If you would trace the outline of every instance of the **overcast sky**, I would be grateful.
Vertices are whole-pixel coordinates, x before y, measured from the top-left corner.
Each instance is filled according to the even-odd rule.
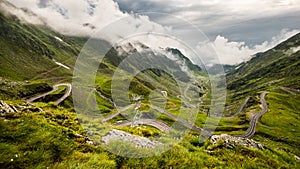
[[[122,11],[131,12],[129,11],[138,12],[143,12],[147,11],[156,12],[163,12],[184,18],[196,25],[206,33],[209,37],[213,39],[218,35],[223,35],[234,41],[245,41],[246,43],[255,44],[264,42],[265,40],[269,40],[274,36],[278,35],[282,29],[296,29],[300,28],[300,0],[217,0],[150,0],[116,0],[118,3]]]
[[[146,16],[142,15],[133,15],[136,13],[153,12],[164,13],[181,18],[198,27],[207,36],[214,46],[222,63],[227,64],[236,64],[248,59],[255,53],[264,51],[293,35],[300,31],[300,0],[196,0],[104,0],[7,0],[19,8],[25,8],[29,9],[42,18],[46,23],[62,33],[69,34],[83,35],[90,34],[122,17],[127,17],[126,24],[119,27],[121,36],[130,33],[148,31],[161,33],[171,31],[174,27],[179,28],[181,32],[186,32],[186,38],[192,39],[198,36],[188,31],[189,27],[184,25],[178,26],[182,21],[170,18],[165,15]],[[18,11],[14,11],[17,15],[30,22],[35,23],[39,23],[38,19],[33,19]],[[156,46],[166,47],[166,42],[162,40],[160,44],[157,40]],[[202,41],[203,46],[208,45]]]

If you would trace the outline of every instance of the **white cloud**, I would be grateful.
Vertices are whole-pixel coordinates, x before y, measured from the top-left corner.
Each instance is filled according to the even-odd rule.
[[[279,14],[287,13],[293,11],[299,11],[300,7],[299,0],[243,0],[178,0],[144,0],[140,1],[132,0],[115,0],[123,5],[125,5],[128,10],[136,10],[140,12],[146,11],[159,12],[167,12],[174,15],[182,17],[194,22],[196,25],[201,26],[205,25],[212,26],[219,26],[225,24],[229,22],[239,22],[239,21],[265,17],[275,16]]]
[[[0,10],[6,12],[8,14],[12,14],[18,16],[18,17],[22,22],[27,21],[31,21],[29,22],[35,24],[39,25],[44,24],[43,20],[34,13],[33,13],[29,11],[24,10],[17,8],[11,4],[4,1],[0,1]]]
[[[39,6],[40,0],[7,0],[10,2],[20,8],[28,8],[39,16],[44,19],[48,26],[52,27],[53,29],[61,32],[65,34],[74,35],[91,35],[102,28],[122,18],[127,17],[126,21],[129,23],[121,25],[116,25],[116,29],[123,30],[119,31],[119,35],[109,35],[112,36],[121,36],[128,33],[128,31],[136,31],[145,32],[155,30],[168,30],[168,28],[165,28],[158,24],[151,22],[148,17],[144,16],[136,16],[120,11],[118,4],[112,0],[63,0],[65,1],[57,0],[43,0],[43,7]],[[24,19],[32,23],[37,23],[31,18],[28,17]]]
[[[7,9],[23,19],[35,24],[42,23],[41,18],[52,28],[65,34],[78,35],[91,35],[100,29],[114,22],[101,37],[113,41],[123,36],[139,33],[154,32],[165,33],[163,32],[171,33],[173,27],[166,27],[161,25],[169,25],[181,29],[175,31],[180,32],[181,37],[199,42],[198,49],[202,55],[200,56],[202,60],[207,60],[206,63],[218,63],[213,52],[209,52],[214,48],[220,57],[220,62],[226,64],[235,64],[247,60],[255,53],[264,51],[274,46],[297,32],[297,30],[292,31],[282,30],[280,34],[274,37],[270,40],[254,46],[248,46],[246,42],[238,41],[231,41],[222,34],[218,35],[212,43],[206,42],[198,36],[185,25],[178,26],[179,20],[163,17],[155,21],[163,21],[160,24],[152,22],[148,16],[144,16],[123,12],[119,9],[119,5],[112,0],[47,0],[8,0],[10,2],[20,8],[27,8],[34,12],[38,17],[32,15],[28,16],[21,10],[12,10],[12,8]],[[218,0],[167,0],[163,2],[157,0],[149,1],[154,2],[158,4],[153,6],[158,9],[147,9],[150,10],[162,10],[168,8],[171,14],[190,20],[201,28],[205,27],[216,32],[223,32],[221,30],[233,23],[249,19],[272,16],[292,11],[296,11],[300,9],[300,5],[299,0],[251,0],[247,1],[233,0],[224,1]],[[181,49],[193,61],[199,64],[204,62],[199,60],[198,56],[193,56],[189,50],[185,48],[174,39],[169,39],[165,37],[152,36],[146,35],[133,38],[131,40],[138,40],[150,47],[158,48],[173,47]],[[131,5],[132,0],[119,0]],[[127,18],[120,21],[119,18]],[[44,2],[41,7],[40,1]],[[148,2],[148,0],[143,0],[143,2]],[[115,31],[115,34],[110,33]]]
[[[244,42],[237,42],[231,41],[224,37],[220,35],[218,35],[214,41],[212,43],[214,46],[214,48],[218,55],[220,60],[220,63],[225,64],[237,64],[250,59],[252,55],[253,55],[259,52],[263,52],[274,47],[278,44],[286,40],[290,37],[300,32],[300,30],[296,30],[288,31],[287,29],[283,29],[280,33],[280,34],[274,37],[273,37],[271,41],[266,41],[261,44],[253,46],[249,46]],[[200,45],[199,48],[204,48],[211,45],[210,43],[207,43]],[[214,61],[212,62],[216,62],[218,61]],[[210,54],[205,54],[208,55]]]

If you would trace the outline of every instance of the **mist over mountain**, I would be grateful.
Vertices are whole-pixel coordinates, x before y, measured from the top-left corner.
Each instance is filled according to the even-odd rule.
[[[295,29],[290,31],[285,30],[270,41],[249,47],[247,43],[230,41],[223,36],[217,36],[214,42],[205,41],[196,45],[204,51],[201,56],[195,56],[176,40],[168,37],[147,34],[143,37],[123,37],[123,35],[150,31],[172,32],[172,28],[152,21],[149,17],[128,12],[124,0],[119,8],[119,1],[106,0],[100,1],[96,0],[76,1],[70,5],[70,1],[45,0],[33,1],[0,0],[0,168],[231,168],[299,168],[300,148],[299,112],[300,108],[300,32]],[[90,35],[104,25],[124,16],[128,18],[112,26],[102,34]],[[201,1],[201,5],[210,6],[216,3]],[[144,4],[159,8],[154,2]],[[216,61],[213,55],[219,55],[221,62]],[[183,3],[178,1],[170,10]],[[123,40],[114,43],[117,38]],[[118,33],[110,35],[110,31]],[[188,34],[187,39],[193,36]]]
[[[266,87],[264,83],[266,82],[270,82],[270,85],[282,85],[286,87],[290,87],[295,89],[299,89],[298,82],[299,78],[299,68],[300,64],[299,59],[300,34],[300,32],[292,37],[273,48],[265,52],[259,53],[254,56],[250,61],[240,64],[237,68],[229,72],[228,77],[229,89],[234,89],[236,85],[241,91],[244,85],[243,84],[247,83],[246,88],[251,86],[251,91],[255,88]],[[262,86],[258,85],[261,84]]]
[[[90,36],[108,26],[113,24],[112,28],[123,28],[122,31],[112,31],[104,36],[97,38],[103,38],[109,41],[119,37],[125,37],[125,35],[146,32],[158,32],[171,35],[174,34],[173,28],[178,29],[182,32],[186,32],[184,37],[191,39],[199,37],[193,33],[188,33],[188,28],[173,24],[176,20],[168,18],[158,18],[163,16],[153,15],[154,19],[146,14],[135,14],[130,11],[122,11],[120,8],[124,7],[124,1],[119,1],[105,0],[101,2],[97,0],[80,0],[75,2],[51,0],[43,1],[29,1],[23,2],[15,0],[1,0],[1,8],[8,12],[16,15],[22,20],[30,23],[46,25],[59,32],[66,35],[77,36]],[[230,30],[230,24],[220,22],[215,26],[211,26],[215,29],[205,29],[208,25],[209,21],[204,21],[206,17],[198,19],[197,21],[203,23],[199,25],[191,21],[192,24],[203,30],[211,41],[203,41],[198,45],[204,51],[212,45],[219,58],[218,60],[206,57],[207,53],[199,54],[202,56],[194,56],[180,44],[176,42],[162,38],[155,37],[155,38],[149,36],[141,37],[138,40],[153,48],[164,48],[171,47],[180,49],[182,53],[195,63],[196,57],[200,57],[214,64],[223,64],[234,65],[249,60],[255,53],[266,51],[299,32],[295,26],[290,28],[282,27],[275,31],[273,30],[271,35],[267,38],[261,39],[254,44],[242,39],[238,39],[236,34],[240,34],[236,26],[245,24],[255,22],[255,19],[240,24],[234,22],[231,29],[236,30],[228,35],[222,33],[222,30],[217,30],[222,28]],[[284,11],[294,9],[298,5],[291,2],[285,6],[278,2],[273,2],[282,7],[275,10],[280,14]],[[251,33],[250,41],[264,36],[270,32],[264,33],[258,32],[258,34]],[[254,28],[256,31],[276,28],[266,25],[266,27]],[[158,8],[158,4],[153,2],[149,2],[153,7]],[[211,3],[212,7],[216,5],[216,9],[220,8],[219,4]],[[294,19],[293,23],[298,23],[293,14],[290,19]],[[231,11],[230,1],[223,6],[229,5],[231,13],[236,11]],[[252,26],[257,26],[265,24],[259,22],[259,24],[254,23]],[[211,18],[217,19],[208,13],[207,19]],[[202,2],[192,2],[195,3],[200,3],[199,6],[204,5]],[[260,22],[260,17],[253,13],[254,17],[258,17]],[[214,30],[219,33],[210,34]],[[198,66],[202,64],[200,61],[197,61]],[[243,18],[244,15],[235,15]],[[174,8],[180,3],[175,3]],[[215,8],[207,8],[212,11]],[[280,19],[287,22],[289,21],[285,19]],[[180,7],[179,11],[185,9]],[[266,4],[259,4],[265,7]],[[124,18],[124,22],[119,20]],[[271,17],[268,19],[274,21]],[[132,4],[138,5],[136,2]],[[168,24],[171,26],[163,26]],[[178,15],[174,14],[175,18]],[[269,8],[263,8],[266,10]]]

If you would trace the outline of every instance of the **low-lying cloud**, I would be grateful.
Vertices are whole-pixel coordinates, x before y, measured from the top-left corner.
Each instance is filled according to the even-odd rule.
[[[278,44],[286,40],[290,37],[300,32],[300,30],[293,30],[283,29],[280,33],[279,35],[273,37],[271,41],[266,41],[261,44],[256,45],[252,46],[248,46],[245,42],[239,42],[231,41],[225,37],[221,36],[223,35],[218,35],[212,43],[219,57],[220,61],[220,63],[225,64],[233,65],[236,64],[249,60],[253,55],[259,52],[263,52],[274,47]],[[212,44],[203,43],[205,44],[199,44],[199,48],[205,48],[205,46],[210,45]]]
[[[164,29],[168,29],[156,23],[152,23],[147,16],[138,16],[121,11],[117,3],[111,0],[66,0],[63,1],[59,0],[21,0],[23,1],[15,0],[7,0],[19,8],[23,8],[30,9],[34,13],[44,20],[47,25],[51,27],[55,30],[65,34],[72,35],[79,35],[90,36],[98,30],[117,20],[121,18],[127,17],[128,23],[125,25],[116,25],[120,31],[120,35],[117,36],[122,36],[122,34],[126,34],[126,30],[130,29],[134,30],[138,28],[139,29],[144,29],[138,31],[144,31],[144,32]],[[26,21],[32,23],[36,24],[36,18],[27,17],[23,17]]]
[[[292,10],[298,9],[296,1],[287,1],[290,3],[281,3],[270,0],[264,2],[260,1],[242,2],[236,0],[226,1],[198,1],[194,0],[180,1],[169,0],[165,2],[144,0],[139,1],[127,0],[117,0],[116,2],[112,0],[47,0],[7,0],[18,8],[6,4],[1,6],[11,13],[16,15],[23,20],[35,24],[46,24],[55,30],[68,35],[87,36],[91,36],[101,29],[113,23],[106,34],[102,34],[104,39],[112,41],[128,35],[137,33],[156,32],[169,34],[172,33],[173,26],[176,27],[178,20],[167,17],[156,18],[158,22],[153,22],[150,16],[134,14],[129,11],[129,7],[132,6],[132,11],[136,13],[138,9],[147,9],[158,12],[168,12],[171,14],[184,16],[198,25],[206,25],[210,30],[214,30],[214,41],[208,42],[198,39],[194,32],[190,32],[186,25],[181,26],[179,31],[188,39],[192,39],[200,41],[198,48],[202,52],[201,59],[205,59],[209,63],[236,64],[248,60],[254,54],[268,50],[284,40],[300,31],[285,29],[268,41],[255,45],[249,45],[246,40],[238,40],[232,41],[224,34],[220,30],[225,29],[231,21],[235,20],[239,21],[251,18],[254,19],[258,17],[257,10],[253,4],[264,7],[264,16],[274,16]],[[146,36],[131,39],[133,40],[140,41],[150,47],[159,48],[173,47],[178,48],[194,62],[200,64],[197,60],[197,56],[192,56],[189,51],[177,42],[171,39],[144,35]],[[208,53],[213,47],[219,56],[220,62],[216,60],[212,53]],[[272,5],[272,11],[268,8]],[[127,18],[121,21],[121,18]],[[114,31],[114,34],[109,33]]]

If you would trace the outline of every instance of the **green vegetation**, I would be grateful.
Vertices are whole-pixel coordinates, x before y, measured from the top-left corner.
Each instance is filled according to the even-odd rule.
[[[242,99],[246,96],[251,96],[255,94],[264,90],[268,90],[273,88],[286,87],[294,89],[300,89],[299,83],[300,69],[299,71],[300,63],[300,51],[293,52],[293,48],[300,46],[300,32],[286,41],[280,44],[274,48],[267,51],[263,53],[259,53],[249,61],[241,64],[238,69],[233,70],[228,73],[228,89],[230,90],[229,94],[229,101],[232,102]]]
[[[71,75],[71,71],[61,67],[55,64],[54,59],[71,67],[75,63],[76,57],[79,52],[80,48],[78,45],[72,45],[75,43],[70,39],[60,34],[54,32],[44,27],[38,27],[33,25],[21,23],[16,17],[10,16],[4,16],[4,14],[0,13],[0,44],[1,48],[0,55],[0,63],[1,67],[0,71],[1,77],[13,80],[31,80],[38,76],[44,79],[50,79],[53,77],[65,77],[70,79]],[[60,37],[66,40],[66,42],[61,42],[54,37]]]
[[[300,32],[291,38],[275,47],[263,53],[259,53],[249,61],[240,65],[239,68],[233,70],[228,73],[228,94],[227,105],[225,113],[228,116],[235,113],[246,98],[251,96],[243,111],[235,117],[228,117],[221,120],[217,129],[218,133],[240,134],[244,133],[253,114],[261,110],[260,101],[258,97],[262,91],[268,91],[269,93],[266,99],[268,106],[268,112],[263,115],[259,120],[255,135],[254,135],[253,139],[257,140],[266,145],[273,150],[275,149],[284,152],[288,152],[299,156],[299,142],[300,138],[298,122],[299,124],[299,112],[300,108],[299,97],[299,68],[300,64],[299,59],[300,55],[300,51],[294,51],[293,48],[300,46]]]
[[[71,81],[73,68],[78,54],[87,38],[65,36],[53,31],[46,27],[24,24],[16,16],[6,16],[0,12],[0,100],[4,100],[8,103],[17,107],[29,107],[17,113],[0,114],[0,168],[128,168],[299,168],[299,163],[294,156],[300,156],[299,109],[300,111],[299,82],[300,52],[292,52],[291,48],[300,46],[300,34],[266,52],[258,54],[248,62],[241,64],[239,69],[235,69],[231,66],[225,66],[228,72],[228,98],[224,114],[228,117],[223,117],[216,129],[216,134],[226,133],[233,135],[241,135],[248,129],[251,116],[261,110],[259,95],[262,91],[268,91],[267,101],[269,111],[259,119],[258,126],[253,139],[259,141],[267,147],[263,149],[255,149],[238,146],[231,149],[223,147],[221,143],[213,145],[208,141],[200,142],[203,138],[196,131],[190,131],[182,141],[177,144],[170,144],[171,149],[154,157],[137,159],[118,156],[96,145],[89,144],[84,137],[90,137],[87,133],[87,129],[100,132],[92,138],[98,138],[112,129],[117,129],[145,137],[155,137],[163,134],[160,130],[146,125],[135,127],[118,127],[111,125],[134,117],[135,107],[131,108],[104,124],[98,119],[75,113],[72,98],[68,98],[58,106],[51,102],[61,97],[66,91],[66,87],[61,87],[55,92],[39,100],[31,106],[24,103],[25,99],[51,90],[53,84]],[[122,77],[116,80],[120,87],[116,92],[120,95],[128,96],[132,101],[134,94],[143,95],[139,110],[142,116],[146,118],[155,118],[169,125],[174,123],[173,119],[150,108],[150,104],[161,106],[173,115],[178,115],[181,107],[181,118],[187,120],[193,114],[196,118],[195,125],[203,127],[207,118],[208,106],[201,107],[198,111],[188,107],[179,97],[181,87],[188,83],[193,83],[184,95],[191,98],[190,102],[195,103],[202,101],[203,105],[210,105],[210,88],[207,75],[203,72],[178,50],[169,48],[166,51],[171,52],[187,65],[198,77],[191,79],[187,76],[188,72],[180,71],[180,67],[165,56],[155,61],[153,52],[149,51],[142,57],[142,61],[155,64],[166,63],[166,70],[152,69],[141,72],[134,77],[130,83],[129,92],[125,91],[123,81],[129,77],[128,72],[134,70],[139,61],[126,65],[129,70],[121,70]],[[95,94],[101,115],[108,116],[118,111],[110,101],[112,97],[111,89],[112,77],[118,65],[129,53],[118,54],[116,49],[112,48],[106,55],[99,67],[95,81],[95,87],[96,91],[91,89],[87,99],[87,103]],[[132,143],[111,142],[113,148],[126,147],[130,150],[135,149]],[[242,112],[235,116],[229,117],[236,112],[247,97],[251,97]],[[59,66],[54,61],[60,62],[71,68],[69,69]],[[165,71],[169,71],[180,78],[176,80]],[[126,153],[139,153],[150,150],[138,149],[138,152],[123,152]],[[162,96],[162,90],[167,92],[168,98]],[[118,104],[126,106],[124,100],[119,100]],[[96,144],[100,144],[100,140],[96,140]],[[77,134],[84,136],[78,138]],[[203,96],[198,101],[198,96]]]
[[[288,152],[292,152],[298,156],[300,155],[300,139],[299,122],[300,98],[299,94],[297,95],[291,95],[281,91],[277,90],[276,92],[270,92],[268,96],[269,111],[261,119],[261,123],[257,129],[257,139],[261,140],[267,144],[272,144],[278,148],[283,149]]]
[[[10,114],[1,117],[0,122],[0,129],[2,134],[0,140],[0,148],[2,153],[0,155],[0,163],[2,167],[7,168],[103,168],[168,168],[172,167],[189,168],[195,168],[199,167],[204,168],[218,168],[221,166],[227,168],[255,168],[259,167],[268,168],[297,168],[297,164],[292,155],[281,150],[266,149],[260,150],[242,147],[237,147],[233,149],[222,148],[221,146],[212,146],[208,141],[204,145],[200,145],[198,136],[190,134],[181,142],[168,151],[160,155],[152,157],[139,159],[134,159],[126,158],[112,154],[104,150],[100,147],[87,144],[82,138],[76,138],[74,134],[79,134],[86,135],[81,126],[76,115],[62,107],[58,107],[53,104],[40,103],[36,105],[45,111],[35,113],[28,111]],[[13,104],[21,105],[20,103],[14,102]]]

